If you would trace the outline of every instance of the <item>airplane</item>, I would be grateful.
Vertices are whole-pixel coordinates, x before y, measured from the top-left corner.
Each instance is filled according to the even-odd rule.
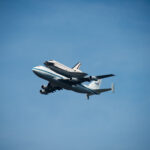
[[[87,76],[86,72],[85,75],[81,74],[81,76],[78,75],[80,74],[76,74],[75,75],[76,71],[74,71],[74,68],[78,72],[83,72],[79,71],[80,63],[78,63],[74,66],[76,67],[70,68],[55,61],[49,61],[44,62],[45,66],[37,66],[32,68],[32,71],[39,77],[43,79],[48,81],[48,85],[47,86],[43,85],[40,87],[42,88],[40,91],[41,94],[46,94],[55,92],[57,90],[63,90],[61,89],[71,90],[75,92],[86,94],[88,100],[90,95],[98,95],[104,92],[109,91],[114,91],[114,85],[113,83],[111,88],[100,89],[101,80],[104,78],[110,77],[114,76],[114,74],[110,74],[97,76]],[[51,64],[51,63],[55,64],[57,69],[53,69],[55,68],[54,66],[52,70],[51,66],[50,68],[49,65],[55,66]],[[83,84],[83,82],[90,82],[89,85]],[[48,64],[47,62],[48,62],[50,63]]]

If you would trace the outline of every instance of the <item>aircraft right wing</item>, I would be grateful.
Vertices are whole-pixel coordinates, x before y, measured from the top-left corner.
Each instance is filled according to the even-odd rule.
[[[88,81],[86,82],[94,81],[98,81],[96,80],[101,79],[109,77],[116,76],[113,74],[110,74],[106,75],[95,76],[91,76],[80,78],[72,78],[71,80],[69,79],[60,79],[61,81],[66,82],[69,84],[73,85],[82,83]]]
[[[116,75],[113,74],[106,74],[108,75],[103,75],[95,76],[91,76],[85,77],[81,79],[83,82],[88,81],[88,82],[93,81],[98,81],[96,80],[106,78],[111,77]]]

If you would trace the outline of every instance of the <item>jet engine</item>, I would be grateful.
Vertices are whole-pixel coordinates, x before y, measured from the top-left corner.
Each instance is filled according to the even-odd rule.
[[[43,85],[40,87],[43,89],[47,89],[47,86]]]
[[[40,89],[40,93],[43,94],[47,94],[47,92],[46,91],[42,89],[41,91]]]
[[[89,79],[90,81],[93,80],[97,81],[99,79],[95,76],[90,76]]]

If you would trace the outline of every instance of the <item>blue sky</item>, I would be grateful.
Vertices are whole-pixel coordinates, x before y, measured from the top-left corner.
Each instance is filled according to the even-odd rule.
[[[122,1],[116,0],[112,1],[84,0],[71,1],[25,0],[15,1],[0,0],[0,52],[1,76],[0,99],[0,149],[7,150],[27,150],[41,150],[39,149],[47,150],[51,149],[56,150],[84,150],[97,150],[101,149],[106,150],[133,150],[150,149],[150,145],[149,141],[150,137],[150,108],[150,94],[149,89],[150,77],[150,63],[149,59],[150,39],[150,2],[145,0],[129,1]],[[114,73],[116,77],[103,80],[101,87],[104,88],[110,87],[111,83],[115,83],[116,92],[113,94],[110,92],[97,96],[92,96],[88,102],[85,96],[80,94],[65,90],[46,96],[40,95],[39,91],[42,84],[47,84],[47,82],[35,76],[32,72],[32,67],[43,64],[44,60],[54,59],[71,67],[79,61],[82,63],[81,69],[91,75]]]

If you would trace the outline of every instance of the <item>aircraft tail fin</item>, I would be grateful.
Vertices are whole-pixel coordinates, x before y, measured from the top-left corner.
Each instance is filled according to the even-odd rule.
[[[111,89],[114,94],[115,91],[115,87],[113,82],[112,84]]]
[[[76,70],[80,70],[79,69],[81,65],[81,63],[79,61],[72,69]]]
[[[96,82],[97,81],[93,81],[89,84],[89,88],[90,88],[96,92],[98,94],[100,94],[104,92],[111,91],[114,93],[115,88],[113,82],[111,88],[100,89],[100,85],[101,81],[100,79]],[[88,94],[86,95],[88,100],[89,100],[89,96],[90,96],[92,95]]]
[[[101,83],[101,79],[96,80],[98,81],[92,81],[89,85],[88,87],[95,90],[100,88]]]

